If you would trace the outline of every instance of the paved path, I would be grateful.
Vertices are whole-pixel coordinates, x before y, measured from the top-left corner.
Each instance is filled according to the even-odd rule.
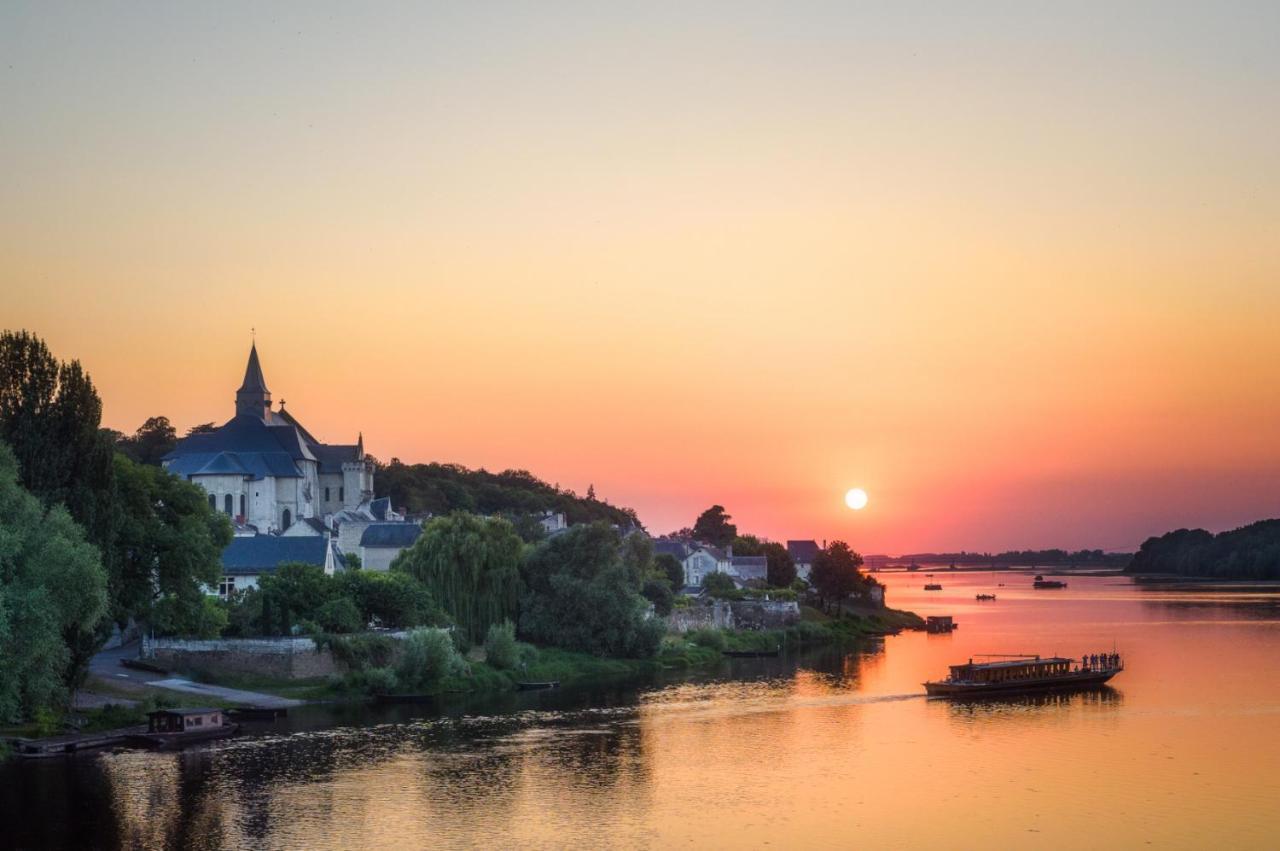
[[[303,701],[266,694],[195,682],[180,678],[154,679],[146,685],[165,689],[208,697],[213,697],[243,705],[267,708],[283,708],[303,705]]]
[[[248,706],[256,706],[266,708],[281,708],[303,705],[302,701],[272,695],[205,684],[154,672],[125,668],[120,665],[121,658],[138,658],[139,646],[136,641],[126,645],[101,652],[94,656],[90,665],[92,673],[106,680],[125,680],[132,684],[156,687],[188,694],[212,697]]]

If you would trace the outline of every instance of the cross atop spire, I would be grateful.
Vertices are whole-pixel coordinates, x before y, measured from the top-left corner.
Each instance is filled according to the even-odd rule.
[[[246,414],[265,419],[271,408],[271,394],[267,388],[254,341],[251,347],[243,382],[236,394],[236,415]]]

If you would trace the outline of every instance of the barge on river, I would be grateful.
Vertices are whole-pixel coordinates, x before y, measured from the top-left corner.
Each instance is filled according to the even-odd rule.
[[[185,708],[159,710],[148,713],[148,728],[146,732],[128,736],[128,744],[138,747],[160,750],[177,749],[189,744],[228,737],[237,732],[239,725],[224,718],[222,710],[215,708]]]
[[[1097,663],[1077,664],[1074,660],[1063,657],[1017,656],[999,657],[1002,661],[974,662],[972,658],[965,664],[950,666],[950,673],[947,679],[923,683],[929,696],[974,698],[1032,692],[1094,688],[1102,685],[1123,670],[1123,662],[1117,653],[1108,657],[1098,657]]]

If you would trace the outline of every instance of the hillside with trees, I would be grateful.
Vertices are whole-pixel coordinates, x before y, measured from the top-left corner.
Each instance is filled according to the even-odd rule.
[[[378,465],[374,479],[377,497],[390,497],[393,506],[413,514],[428,513],[439,516],[461,511],[483,515],[530,516],[546,512],[563,513],[570,525],[601,521],[624,528],[641,526],[634,511],[595,499],[593,490],[585,498],[541,480],[528,471],[511,470],[495,473],[482,469],[472,470],[460,465],[440,463],[406,464],[394,458],[389,463]]]
[[[1257,522],[1240,528],[1215,535],[1203,529],[1180,529],[1145,541],[1126,569],[1130,573],[1167,573],[1181,576],[1229,579],[1280,580],[1280,518]]]

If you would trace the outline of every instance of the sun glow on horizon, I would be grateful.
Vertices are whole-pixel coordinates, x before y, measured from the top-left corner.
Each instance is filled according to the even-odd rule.
[[[848,507],[856,511],[861,510],[866,507],[868,500],[868,495],[862,488],[852,488],[845,495],[845,502]]]

